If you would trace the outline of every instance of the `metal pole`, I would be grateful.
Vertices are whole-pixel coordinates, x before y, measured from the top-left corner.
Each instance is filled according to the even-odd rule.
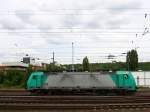
[[[146,85],[146,76],[145,75],[146,75],[144,71],[144,85],[145,87]]]
[[[127,55],[128,61],[127,65],[128,63],[128,73],[130,69],[129,65],[130,67],[129,63],[130,65],[130,58],[128,54]]]
[[[55,63],[55,57],[54,59],[55,55],[53,51],[53,59],[52,57],[53,61],[53,66]]]
[[[74,43],[72,41],[72,72],[74,72]]]
[[[139,76],[137,76],[137,86],[139,86]]]
[[[128,71],[130,71],[130,58],[129,56],[128,67]]]

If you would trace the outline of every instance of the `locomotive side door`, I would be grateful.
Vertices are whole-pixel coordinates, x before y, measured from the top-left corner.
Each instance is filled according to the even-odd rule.
[[[41,88],[42,82],[42,77],[43,76],[39,75],[40,76],[34,75],[32,79],[33,79],[33,88]]]
[[[37,86],[37,82],[36,79],[37,81],[37,76],[35,75],[33,75],[31,83],[31,87],[34,88],[38,87]]]

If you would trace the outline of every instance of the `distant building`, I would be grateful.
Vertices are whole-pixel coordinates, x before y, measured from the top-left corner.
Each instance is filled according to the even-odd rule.
[[[35,59],[31,57],[23,57],[23,61],[22,62],[27,64],[31,64],[35,63]]]
[[[42,63],[42,67],[45,71],[46,70],[49,64],[45,63]]]
[[[27,67],[28,69],[31,64],[32,70],[36,71],[40,70],[43,71],[41,70],[46,70],[48,65],[48,64],[40,62],[39,59],[40,58],[34,58],[30,57],[27,55],[26,55],[21,62],[3,62],[0,66],[0,71],[15,70],[27,71]]]
[[[23,57],[23,63],[30,64],[30,57]]]
[[[29,66],[30,65],[20,62],[3,62],[0,66],[0,70],[4,71],[11,70],[17,70],[26,71]]]

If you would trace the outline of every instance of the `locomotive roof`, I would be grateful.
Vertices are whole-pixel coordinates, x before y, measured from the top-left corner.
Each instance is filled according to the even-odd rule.
[[[50,72],[48,73],[44,73],[47,75],[59,75],[63,74],[66,75],[64,74],[69,75],[108,75],[113,73],[111,72],[66,72],[58,73]]]

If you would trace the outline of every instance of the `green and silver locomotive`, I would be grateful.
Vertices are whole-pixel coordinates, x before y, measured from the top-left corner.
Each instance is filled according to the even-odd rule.
[[[88,92],[95,93],[99,95],[102,94],[104,95],[113,93],[118,94],[124,94],[135,93],[137,89],[135,81],[131,72],[122,71],[119,71],[110,73],[92,72],[71,72],[55,73],[51,73],[35,72],[31,74],[27,82],[27,90],[28,90],[34,93],[50,93],[48,94],[58,93],[63,94],[69,92],[73,93],[78,92]]]

